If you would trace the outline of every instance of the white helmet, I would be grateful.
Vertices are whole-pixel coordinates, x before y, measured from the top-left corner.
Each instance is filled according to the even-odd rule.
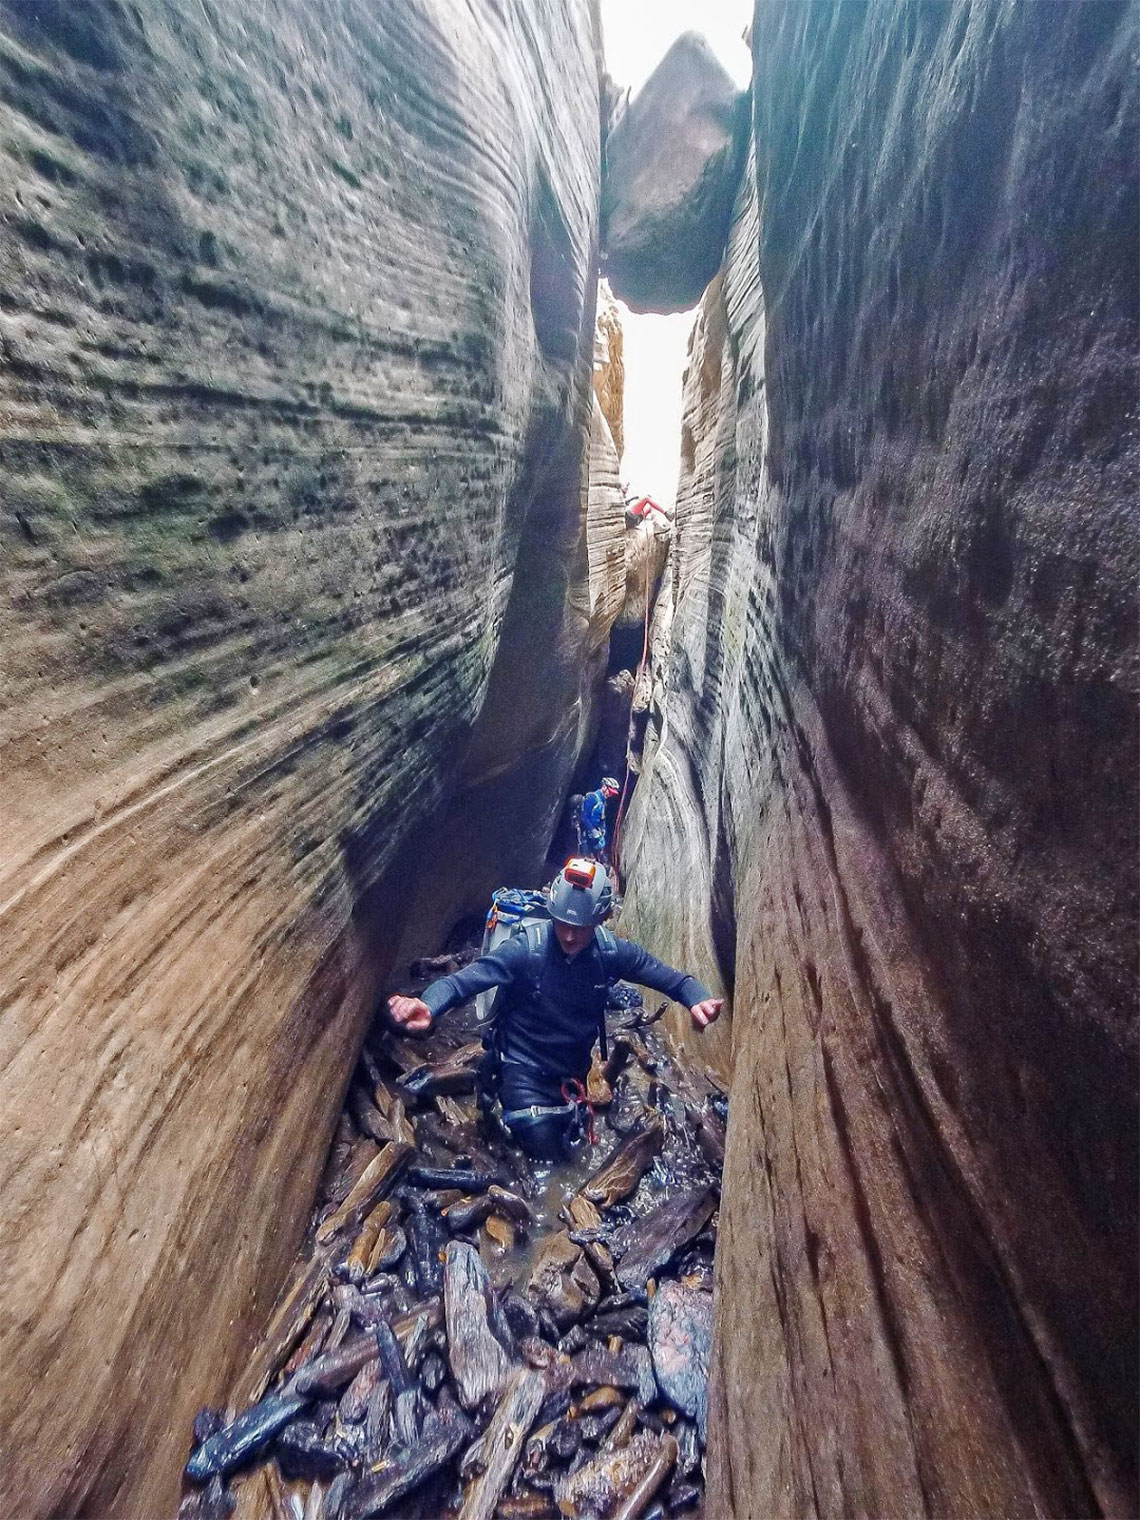
[[[548,893],[548,909],[553,919],[578,927],[591,927],[602,923],[612,910],[613,891],[606,868],[597,861],[582,857],[570,857],[552,883]]]

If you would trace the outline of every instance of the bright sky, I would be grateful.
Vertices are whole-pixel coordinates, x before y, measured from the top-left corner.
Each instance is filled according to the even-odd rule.
[[[624,420],[625,442],[621,476],[635,493],[651,495],[669,510],[673,507],[679,467],[681,419],[681,384],[692,313],[662,316],[632,314],[622,305],[625,375]],[[752,61],[741,37],[751,18],[753,0],[600,0],[608,72],[619,85],[639,89],[678,35],[690,29],[703,33],[729,73],[742,89],[749,83]]]

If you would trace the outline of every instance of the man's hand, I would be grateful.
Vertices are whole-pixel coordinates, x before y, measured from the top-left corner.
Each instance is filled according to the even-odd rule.
[[[432,1023],[432,1014],[427,1004],[422,999],[400,995],[394,995],[388,999],[389,1012],[394,1023],[411,1033],[422,1033],[427,1031]]]
[[[691,1007],[690,1012],[694,1025],[699,1030],[703,1030],[717,1019],[725,1001],[718,998],[710,998]]]

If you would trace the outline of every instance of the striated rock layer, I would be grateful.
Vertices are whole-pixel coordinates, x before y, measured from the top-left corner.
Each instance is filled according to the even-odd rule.
[[[599,95],[596,19],[587,0],[316,6],[16,3],[0,3],[0,107],[5,201],[0,217],[0,532],[3,536],[3,1070],[4,1513],[154,1516],[172,1512],[186,1429],[197,1404],[221,1399],[295,1249],[355,1047],[408,911],[407,867],[479,732],[504,705],[523,649],[526,688],[562,690],[580,651],[545,635],[564,626],[588,424],[597,238]],[[486,850],[543,853],[546,821],[529,815],[483,835]],[[526,777],[531,736],[520,724],[504,735],[496,759],[505,776]],[[542,570],[519,592],[516,563]]]
[[[624,859],[633,879],[623,926],[733,991],[732,1033],[688,1048],[732,1068],[732,1103],[720,1238],[709,1507],[714,1516],[1135,1514],[1137,1165],[1135,608],[1136,388],[1134,17],[1124,5],[839,5],[771,0],[755,12],[754,160],[745,170],[722,279],[708,291],[689,358],[682,486],[668,583],[656,615],[647,765],[627,826]]]
[[[623,334],[619,306],[604,278],[598,284],[593,383],[595,392],[608,426],[619,464],[624,450],[624,421],[623,417],[624,383]]]

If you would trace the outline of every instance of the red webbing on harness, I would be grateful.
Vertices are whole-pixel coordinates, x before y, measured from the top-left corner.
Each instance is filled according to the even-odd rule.
[[[568,1103],[574,1103],[580,1106],[584,1105],[587,1112],[587,1137],[591,1145],[597,1144],[594,1108],[587,1096],[586,1090],[580,1079],[568,1078],[562,1082],[561,1091],[563,1099]]]

